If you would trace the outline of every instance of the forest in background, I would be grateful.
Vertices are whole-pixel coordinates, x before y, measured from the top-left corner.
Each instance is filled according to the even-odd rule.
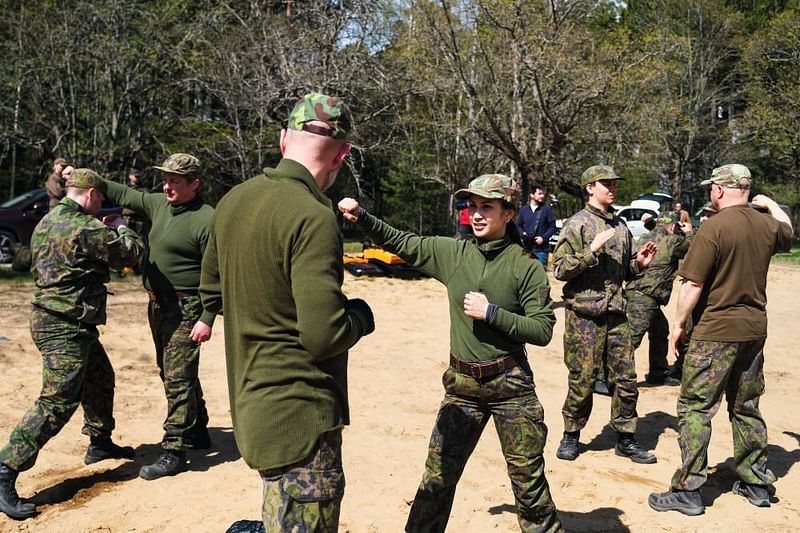
[[[706,200],[699,184],[714,167],[734,161],[748,165],[753,173],[756,189],[791,207],[797,220],[800,204],[800,0],[528,0],[319,0],[315,1],[197,0],[4,0],[0,12],[0,202],[41,185],[58,155],[122,182],[131,167],[144,169],[145,184],[156,185],[157,173],[149,168],[173,152],[190,152],[202,159],[207,199],[214,203],[229,189],[279,160],[278,134],[291,107],[304,92],[317,91],[345,97],[354,115],[354,151],[330,196],[354,195],[372,211],[400,227],[428,234],[452,234],[456,225],[450,194],[481,173],[500,172],[518,176],[526,191],[531,182],[544,183],[559,199],[558,216],[568,216],[582,205],[578,180],[583,169],[596,163],[612,164],[624,178],[618,203],[626,203],[642,192],[665,191],[696,206]]]

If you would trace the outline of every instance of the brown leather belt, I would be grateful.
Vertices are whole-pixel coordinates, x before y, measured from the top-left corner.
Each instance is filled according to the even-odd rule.
[[[498,359],[477,363],[473,363],[462,361],[453,353],[450,354],[450,366],[458,372],[472,377],[478,379],[489,378],[500,374],[509,369],[514,368],[520,365],[520,360],[524,355],[524,350],[519,351]]]
[[[157,291],[147,290],[149,297],[151,301],[173,301],[196,296],[198,295],[198,291]]]

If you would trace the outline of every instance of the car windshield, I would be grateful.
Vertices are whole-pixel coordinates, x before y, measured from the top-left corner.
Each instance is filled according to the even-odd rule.
[[[27,202],[36,196],[41,193],[42,189],[37,189],[23,194],[15,197],[9,200],[2,204],[0,204],[0,208],[12,208],[17,207]]]

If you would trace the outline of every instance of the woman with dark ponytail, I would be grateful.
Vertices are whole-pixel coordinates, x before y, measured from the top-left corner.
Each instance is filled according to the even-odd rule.
[[[454,195],[457,200],[467,199],[474,239],[458,240],[447,237],[424,237],[396,229],[366,212],[355,200],[346,197],[338,205],[346,220],[353,222],[371,239],[445,285],[448,293],[450,321],[450,365],[443,377],[445,393],[431,437],[424,475],[414,500],[406,526],[408,532],[444,532],[448,520],[458,480],[489,418],[493,418],[507,464],[521,531],[563,531],[545,477],[543,450],[547,434],[542,407],[535,393],[532,370],[528,362],[525,344],[544,346],[550,342],[555,321],[546,274],[540,262],[523,249],[514,219],[520,189],[514,179],[498,174],[479,176]]]

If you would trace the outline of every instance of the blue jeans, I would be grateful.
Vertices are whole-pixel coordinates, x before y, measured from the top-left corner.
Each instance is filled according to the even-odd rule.
[[[533,251],[534,254],[543,265],[546,270],[548,263],[549,251]]]

